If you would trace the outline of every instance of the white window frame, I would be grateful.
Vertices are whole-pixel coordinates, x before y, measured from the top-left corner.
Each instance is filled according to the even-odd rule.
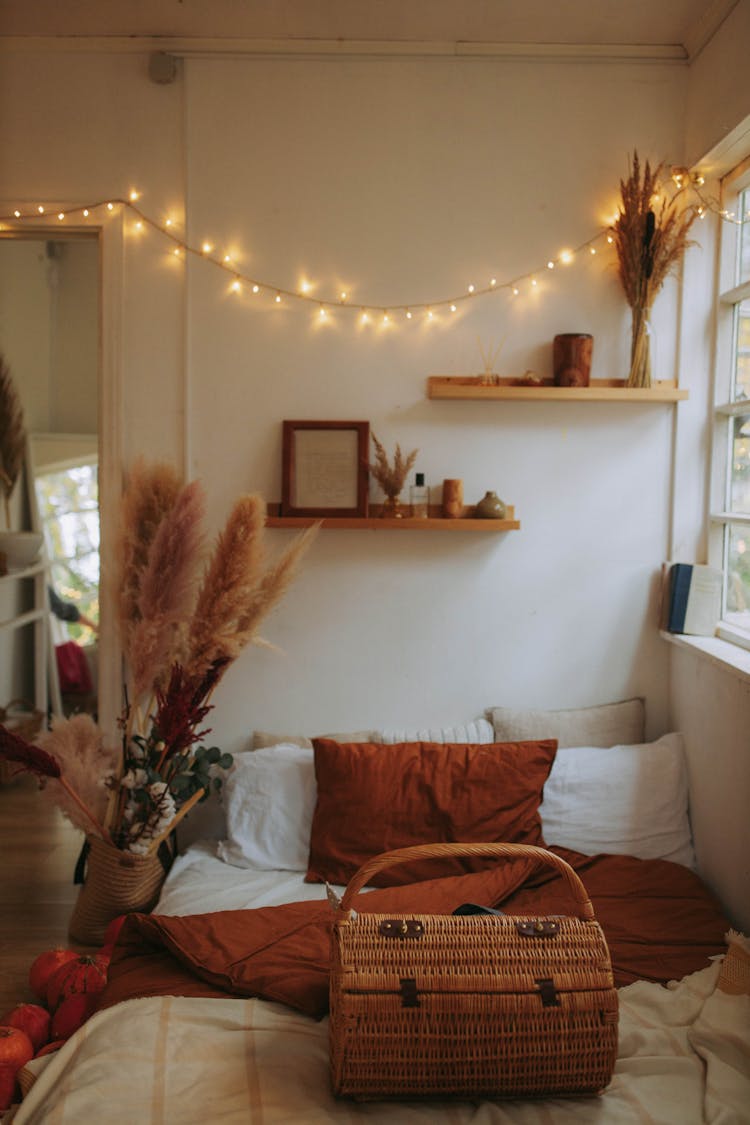
[[[737,285],[737,265],[742,227],[727,218],[721,224],[715,308],[717,330],[714,381],[714,415],[711,474],[711,505],[708,543],[710,564],[721,570],[724,575],[722,602],[722,618],[715,632],[720,638],[750,650],[750,631],[726,620],[727,563],[730,531],[733,527],[746,526],[750,537],[750,515],[729,511],[733,421],[736,416],[750,413],[750,400],[733,401],[736,348],[735,329],[735,308],[740,302],[750,299],[750,279]],[[722,211],[737,216],[738,203],[741,192],[750,188],[750,156],[722,179]]]

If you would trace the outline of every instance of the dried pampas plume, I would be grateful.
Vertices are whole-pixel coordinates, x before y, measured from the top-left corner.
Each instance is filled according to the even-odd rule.
[[[369,472],[378,483],[389,500],[394,500],[399,496],[404,487],[408,473],[413,466],[419,451],[415,449],[404,458],[399,444],[396,445],[393,463],[390,463],[384,447],[373,432],[372,438],[376,453],[375,462],[368,465]]]
[[[0,491],[3,496],[6,528],[10,529],[10,499],[20,473],[24,460],[26,437],[23,412],[18,394],[5,359],[0,354]]]
[[[91,818],[102,823],[109,797],[107,783],[115,776],[116,758],[114,751],[105,749],[102,734],[90,715],[78,714],[67,719],[59,718],[53,719],[52,728],[37,739],[37,744],[57,761],[67,784],[64,788],[58,779],[51,778],[46,783],[46,790],[53,801],[73,825],[85,832],[91,832]],[[71,787],[79,800],[71,799]],[[85,806],[85,815],[80,805]]]
[[[114,569],[114,603],[117,608],[117,621],[126,660],[130,659],[131,642],[135,626],[142,616],[139,605],[142,577],[147,567],[151,545],[164,518],[174,505],[181,488],[181,482],[173,467],[164,463],[146,464],[142,459],[134,464],[129,474],[122,500],[119,524],[119,537],[114,554],[118,564]]]
[[[301,560],[317,530],[317,525],[297,537],[276,563],[268,565],[264,539],[265,503],[259,495],[251,494],[240,498],[234,505],[224,529],[219,535],[202,581],[188,640],[187,666],[193,676],[201,676],[213,665],[230,663],[248,643],[256,638],[257,626],[278,602],[290,584]]]
[[[163,686],[174,663],[181,661],[184,636],[195,602],[195,594],[204,544],[203,522],[205,510],[205,494],[199,482],[193,481],[181,489],[171,509],[166,513],[150,545],[146,565],[142,571],[137,601],[139,616],[131,632],[130,657],[134,701],[142,694]]]

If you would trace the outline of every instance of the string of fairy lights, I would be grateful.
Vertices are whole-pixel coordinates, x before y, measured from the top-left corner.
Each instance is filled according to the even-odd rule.
[[[470,282],[452,294],[428,301],[381,303],[355,301],[349,292],[341,290],[336,295],[320,296],[314,292],[312,283],[304,280],[295,289],[247,274],[232,254],[217,247],[207,238],[193,245],[182,235],[180,223],[170,216],[158,222],[139,205],[141,193],[133,188],[127,197],[102,200],[62,210],[40,203],[26,209],[16,208],[10,216],[0,216],[0,230],[27,225],[49,224],[50,220],[63,225],[96,218],[102,210],[107,215],[123,208],[131,217],[134,234],[150,229],[166,239],[170,256],[183,261],[192,255],[227,275],[229,293],[272,302],[273,307],[300,301],[313,307],[319,320],[325,321],[338,310],[357,315],[362,324],[379,322],[383,327],[400,319],[409,322],[434,320],[442,312],[454,314],[468,302],[492,293],[505,292],[513,299],[537,290],[542,276],[561,267],[569,266],[583,257],[592,258],[613,242],[612,222],[572,249],[564,249],[549,257],[544,264],[510,279],[500,280],[495,276],[478,282]],[[692,192],[698,202],[691,204],[701,219],[710,212],[724,220],[741,226],[750,221],[750,209],[744,214],[727,211],[703,190],[705,181],[701,174],[683,168],[672,168],[671,179],[676,193]]]

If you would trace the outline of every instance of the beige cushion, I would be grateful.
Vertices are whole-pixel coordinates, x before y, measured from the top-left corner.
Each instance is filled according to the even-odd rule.
[[[495,707],[487,710],[487,716],[493,722],[495,741],[523,741],[550,738],[557,739],[559,747],[606,747],[639,744],[645,742],[645,706],[642,697],[580,709],[547,710]]]
[[[304,748],[312,749],[313,743],[311,738],[299,735],[276,734],[263,731],[255,731],[253,735],[251,750],[257,750],[280,744],[292,745]],[[332,733],[319,736],[339,742],[370,742],[376,740],[377,732],[369,730],[350,733]]]

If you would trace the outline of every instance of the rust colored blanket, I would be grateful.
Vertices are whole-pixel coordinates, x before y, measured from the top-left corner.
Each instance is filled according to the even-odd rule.
[[[308,901],[277,906],[188,916],[130,915],[123,927],[111,963],[108,984],[100,1000],[100,1009],[130,998],[161,995],[192,996],[252,996],[278,1002],[320,1019],[328,1007],[328,969],[332,912],[327,902]],[[576,870],[585,885],[608,942],[617,987],[642,979],[664,984],[704,967],[711,956],[726,951],[724,936],[730,926],[715,899],[696,875],[684,867],[664,861],[605,855],[589,857],[561,848],[552,848]],[[563,914],[572,912],[567,889],[556,871],[536,869],[530,860],[513,860],[491,870],[367,892],[358,896],[355,905],[359,912],[449,913],[465,902],[496,907],[514,915]]]

